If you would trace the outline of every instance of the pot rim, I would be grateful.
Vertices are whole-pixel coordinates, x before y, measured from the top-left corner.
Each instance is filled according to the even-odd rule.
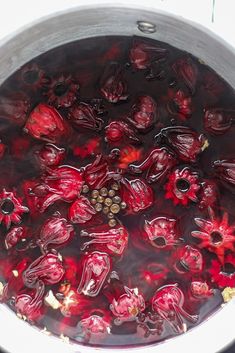
[[[50,337],[41,334],[39,329],[35,328],[20,320],[15,320],[15,315],[9,308],[4,305],[0,305],[0,315],[6,319],[1,330],[1,342],[2,348],[14,353],[21,351],[25,353],[37,352],[44,350],[45,353],[55,350],[59,353],[69,352],[80,353],[86,353],[89,349],[89,353],[102,352],[110,353],[115,350],[122,353],[126,353],[132,351],[133,353],[144,352],[150,353],[154,352],[157,347],[159,353],[165,353],[169,352],[173,349],[182,353],[197,352],[206,348],[208,353],[213,353],[218,351],[234,340],[234,331],[232,323],[232,319],[235,314],[235,299],[223,307],[223,310],[219,310],[202,323],[183,335],[165,341],[159,344],[155,344],[142,347],[128,348],[97,348],[79,345],[80,344],[68,345],[55,337]],[[8,53],[14,46],[19,39],[21,44],[28,35],[28,32],[50,21],[72,15],[73,13],[81,14],[81,12],[96,12],[102,9],[112,11],[123,9],[126,11],[137,11],[143,19],[155,16],[169,21],[170,20],[182,26],[193,28],[199,34],[204,36],[215,44],[229,53],[231,57],[235,58],[235,49],[222,38],[204,26],[162,10],[158,9],[152,5],[146,6],[135,4],[122,0],[117,4],[111,3],[110,1],[98,3],[94,0],[81,0],[79,6],[62,10],[34,20],[28,24],[23,26],[6,37],[0,40],[0,53]],[[0,81],[4,81],[7,76],[18,68],[22,63],[14,58],[9,67],[8,75],[4,76],[0,71]],[[227,76],[226,78],[235,88],[235,78]],[[14,330],[14,340],[12,340],[12,330]],[[0,54],[0,67],[3,61]],[[211,341],[211,347],[208,347],[208,341]],[[219,332],[215,340],[214,337],[216,332]],[[140,32],[137,32],[138,35],[144,35]],[[154,38],[151,34],[149,37]],[[30,337],[29,341],[26,340]]]

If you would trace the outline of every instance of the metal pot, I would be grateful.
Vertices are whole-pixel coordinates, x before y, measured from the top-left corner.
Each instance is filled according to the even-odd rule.
[[[235,50],[221,39],[207,29],[178,17],[158,11],[152,0],[150,6],[143,7],[136,2],[121,0],[117,5],[111,4],[104,0],[105,4],[98,3],[94,0],[80,0],[78,7],[60,12],[38,20],[7,38],[0,43],[0,84],[22,65],[42,53],[59,45],[83,38],[107,35],[140,35],[166,42],[180,49],[188,51],[202,60],[211,67],[231,85],[235,88]],[[179,352],[191,353],[200,351],[210,353],[217,352],[228,345],[234,338],[234,324],[232,320],[235,316],[235,301],[231,301],[200,325],[189,332],[159,344],[136,348],[109,348],[94,348],[73,344],[68,345],[60,339],[43,334],[39,330],[16,318],[15,314],[4,305],[0,305],[0,321],[1,325],[0,338],[0,346],[11,353],[53,352],[62,353],[66,352],[83,353],[105,352],[110,353],[115,350],[119,353],[151,353],[156,351],[160,353]]]

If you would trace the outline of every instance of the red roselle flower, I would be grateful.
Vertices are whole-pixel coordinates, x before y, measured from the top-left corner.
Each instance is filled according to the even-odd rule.
[[[119,145],[121,142],[140,143],[140,139],[137,136],[133,129],[126,122],[120,121],[113,121],[108,125],[106,126],[105,131],[105,138],[108,143],[113,144]]]
[[[156,62],[157,61],[162,58],[165,58],[168,52],[167,49],[161,47],[147,42],[138,40],[134,40],[131,48],[129,54],[130,61],[132,65],[135,69],[142,70],[150,67],[152,63]]]
[[[127,209],[128,213],[133,214],[143,210],[146,209],[152,205],[154,200],[153,197],[153,191],[150,186],[144,183],[145,182],[139,179],[131,180],[124,178],[121,181],[121,198],[127,205]]]
[[[98,295],[110,271],[111,267],[111,260],[108,254],[99,252],[92,252],[91,254],[85,255],[82,260],[82,270],[80,282],[77,290],[79,294],[83,293],[85,295],[90,297],[94,297]]]
[[[87,198],[83,196],[79,196],[70,207],[68,211],[68,217],[71,222],[77,224],[83,224],[89,221],[96,213],[95,209]]]
[[[195,92],[198,76],[198,68],[197,66],[192,59],[188,56],[186,56],[179,58],[172,66],[172,67],[179,79],[182,79],[192,94],[196,93]]]
[[[131,289],[125,286],[124,288],[125,290],[125,294],[122,294],[117,300],[114,298],[110,306],[110,311],[111,309],[112,313],[118,318],[114,320],[116,324],[121,324],[122,322],[131,321],[135,320],[138,314],[145,310],[145,301],[142,295],[140,294],[139,293],[137,288]]]
[[[42,314],[42,310],[43,302],[45,287],[43,282],[39,281],[36,285],[36,287],[33,294],[24,293],[18,294],[16,298],[15,299],[15,306],[17,313],[21,315],[26,317],[29,321],[36,321]]]
[[[122,226],[117,226],[114,228],[110,228],[107,226],[103,226],[99,228],[96,227],[94,231],[93,230],[85,231],[81,231],[81,237],[88,237],[92,239],[86,242],[82,245],[81,250],[84,250],[94,245],[95,250],[103,251],[111,255],[122,255],[127,246],[128,242],[128,238],[129,236],[127,230]]]
[[[65,149],[63,148],[59,148],[56,146],[52,144],[46,144],[38,151],[36,151],[37,158],[38,158],[40,165],[42,168],[49,167],[57,166],[64,160],[65,156]]]
[[[35,286],[38,281],[41,280],[46,284],[50,285],[55,284],[60,282],[64,275],[64,269],[61,261],[57,255],[50,253],[42,256],[38,258],[28,266],[28,268],[24,271],[23,275],[23,279],[26,286],[31,288]]]
[[[232,254],[228,254],[224,259],[224,265],[222,266],[220,262],[216,260],[212,260],[211,262],[211,266],[209,270],[212,280],[212,282],[216,283],[220,288],[230,287],[233,288],[235,287],[235,256]]]
[[[2,95],[1,94],[0,101],[0,114],[1,118],[8,120],[20,126],[24,125],[25,122],[27,118],[30,108],[31,102],[30,104],[30,99],[25,93],[21,92],[13,92]]]
[[[203,258],[201,253],[198,249],[194,248],[189,245],[187,245],[182,248],[177,250],[177,251],[174,255],[174,268],[176,272],[180,274],[193,273],[198,273],[202,271],[203,267]]]
[[[210,71],[209,71],[205,73],[202,78],[202,87],[204,88],[205,94],[205,104],[208,104],[208,101],[212,102],[210,103],[217,101],[225,90],[225,85],[223,81],[214,73]]]
[[[160,141],[162,140],[173,149],[178,156],[182,161],[189,162],[195,162],[198,156],[204,149],[208,147],[208,142],[203,134],[199,134],[190,128],[185,126],[175,126],[171,127],[168,127],[161,130],[160,134],[156,136]]]
[[[186,95],[181,89],[176,92],[169,93],[172,98],[172,99],[167,106],[168,111],[172,114],[174,115],[178,115],[179,118],[183,120],[190,118],[190,117],[192,113],[192,98],[187,96]]]
[[[213,211],[210,207],[208,210],[210,219],[206,219],[196,218],[194,220],[197,225],[200,229],[191,233],[193,237],[195,237],[201,240],[201,242],[198,246],[201,248],[205,248],[211,252],[213,252],[217,255],[220,262],[224,265],[224,254],[227,249],[234,251],[234,247],[235,237],[234,233],[235,229],[235,225],[230,226],[228,223],[228,214],[224,212],[222,219],[216,218]]]
[[[136,128],[141,131],[145,131],[152,127],[155,122],[156,122],[157,116],[157,105],[153,98],[149,96],[145,95],[141,95],[143,96],[139,96],[134,104],[131,109],[131,111],[127,116],[127,120]]]
[[[116,103],[119,101],[126,100],[128,96],[127,93],[127,85],[123,78],[123,74],[121,66],[117,63],[116,62],[112,62],[107,66],[101,79],[101,93],[108,102],[112,103]]]
[[[104,158],[103,155],[99,154],[96,158],[92,164],[87,165],[84,169],[84,179],[86,184],[93,188],[100,188],[108,181],[112,179],[115,180],[120,180],[121,177],[119,172],[113,171],[110,170],[108,164],[107,159]]]
[[[68,118],[71,122],[73,126],[79,130],[84,128],[90,130],[95,131],[99,131],[102,129],[104,122],[98,115],[95,108],[88,104],[83,102],[81,102],[73,105],[70,109],[68,114]]]
[[[5,246],[7,250],[11,249],[13,247],[20,241],[27,238],[27,231],[25,227],[14,227],[6,234],[5,241]]]
[[[157,313],[165,320],[171,325],[175,332],[180,333],[186,332],[185,331],[183,318],[195,324],[198,319],[198,315],[191,315],[183,308],[184,302],[184,294],[178,286],[178,284],[169,284],[158,289],[155,293],[152,299],[152,307],[153,311]]]
[[[217,108],[213,108],[215,109],[209,109],[205,111],[204,118],[204,126],[207,131],[213,135],[221,135],[225,133],[230,129],[233,124],[235,120],[235,110],[228,110]]]
[[[44,87],[48,84],[49,80],[46,76],[44,71],[35,63],[25,65],[21,70],[20,73],[20,79],[25,87],[26,88],[30,91],[35,91]]]
[[[216,183],[210,180],[205,180],[201,183],[201,187],[199,195],[199,208],[203,209],[207,209],[209,207],[213,207],[215,204],[218,198],[218,189]]]
[[[49,245],[56,246],[61,245],[69,241],[74,234],[74,229],[72,225],[68,223],[68,222],[65,218],[61,217],[60,213],[58,212],[48,219],[46,221],[43,225],[40,232],[40,237],[37,243],[40,247],[43,253],[48,251],[48,247]]]
[[[30,114],[25,125],[24,130],[26,132],[36,139],[42,140],[53,143],[60,142],[61,138],[66,136],[68,132],[68,127],[62,117],[56,109],[50,106],[43,103],[38,104]]]
[[[186,207],[190,201],[197,202],[198,198],[197,194],[200,188],[199,180],[197,172],[192,172],[189,168],[185,167],[183,170],[177,169],[171,173],[165,186],[166,193],[165,195],[166,199],[172,199],[175,205],[180,204]]]
[[[44,212],[50,205],[54,204],[57,200],[62,200],[66,202],[73,202],[80,193],[83,184],[82,173],[78,170],[72,167],[68,166],[61,166],[54,169],[47,169],[47,174],[43,178],[44,182],[34,187],[32,193],[36,196],[41,200],[41,204],[37,204],[40,212]]]
[[[130,164],[134,162],[136,162],[141,159],[142,155],[142,149],[138,149],[130,145],[131,146],[126,146],[125,148],[121,149],[119,157],[119,162],[118,164],[119,168],[123,169],[127,169]]]
[[[226,186],[230,186],[234,187],[235,185],[235,159],[228,159],[226,160],[220,160],[214,161],[213,166],[215,170],[215,172],[217,176],[225,185]]]
[[[53,79],[50,85],[48,85],[48,89],[46,93],[44,94],[47,96],[48,100],[48,104],[55,106],[57,108],[64,107],[62,108],[67,108],[71,106],[77,98],[77,96],[79,89],[79,84],[72,79],[70,75],[68,76],[60,75],[60,76]]]
[[[23,214],[29,212],[28,208],[22,205],[22,201],[21,198],[17,197],[15,193],[16,192],[7,192],[4,188],[0,194],[0,224],[4,223],[7,229],[9,229],[11,225],[11,223],[18,224],[21,222],[21,218]]]
[[[172,153],[169,152],[166,148],[162,147],[163,148],[157,148],[152,151],[145,159],[142,163],[138,164],[130,164],[128,167],[128,171],[135,174],[140,174],[145,171],[147,170],[145,179],[146,179],[148,183],[153,183],[159,181],[161,181],[169,172],[176,163],[176,160]]]
[[[206,282],[198,281],[192,281],[190,285],[190,296],[193,296],[193,298],[198,299],[204,299],[209,297],[213,295],[214,293],[214,292],[212,288],[211,290]]]
[[[182,239],[179,239],[179,236],[177,228],[177,223],[176,219],[164,217],[158,217],[151,220],[152,221],[145,220],[144,227],[144,237],[148,239],[153,246],[160,249],[168,250],[182,242]]]

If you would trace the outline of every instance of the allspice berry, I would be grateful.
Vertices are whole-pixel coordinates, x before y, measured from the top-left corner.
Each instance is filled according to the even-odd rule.
[[[110,212],[110,208],[108,206],[104,206],[103,208],[103,212],[104,214],[108,214]]]
[[[89,188],[88,185],[84,184],[86,185],[83,185],[82,189],[82,193],[88,193],[89,192]]]
[[[117,183],[113,183],[115,184],[112,184],[111,189],[115,190],[115,191],[119,190],[119,185]]]
[[[122,201],[120,204],[121,209],[125,209],[127,206],[126,202]]]
[[[104,202],[104,197],[100,195],[97,197],[97,202],[102,203]]]
[[[90,201],[92,205],[95,205],[97,202],[98,201],[94,198],[93,197]]]
[[[111,190],[113,189],[109,190],[108,194],[110,197],[114,197],[115,195],[115,190]]]
[[[117,224],[116,220],[114,219],[110,219],[108,223],[110,227],[115,227]]]
[[[121,198],[118,196],[114,196],[116,197],[113,197],[112,201],[113,199],[113,203],[118,204],[121,202]]]
[[[115,214],[119,213],[120,211],[120,206],[117,204],[112,204],[110,208],[110,211]]]
[[[107,198],[104,200],[104,204],[107,206],[111,206],[112,204],[113,203],[111,198]]]
[[[97,190],[93,190],[91,194],[92,198],[97,198],[99,195],[99,191]]]
[[[96,211],[99,212],[103,209],[101,208],[103,208],[101,203],[96,203],[95,208]]]
[[[107,188],[103,187],[102,189],[101,187],[99,194],[100,192],[100,195],[104,197],[108,195],[108,191]]]

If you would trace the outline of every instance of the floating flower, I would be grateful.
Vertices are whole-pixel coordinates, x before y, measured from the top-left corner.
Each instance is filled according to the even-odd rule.
[[[50,106],[43,103],[38,104],[30,114],[25,124],[24,131],[29,134],[36,139],[43,140],[48,142],[55,143],[61,140],[61,138],[67,136],[68,129],[66,124],[62,117],[56,109]]]
[[[95,108],[88,104],[88,103],[81,102],[73,105],[70,109],[68,114],[68,118],[71,122],[73,126],[79,130],[84,129],[82,128],[94,131],[99,131],[102,129],[104,122],[98,115],[98,114]]]
[[[157,61],[162,58],[165,58],[168,52],[167,49],[161,47],[146,41],[140,40],[135,39],[130,50],[129,55],[130,61],[132,65],[135,69],[142,70],[150,67],[152,63],[156,62]]]
[[[189,56],[185,56],[178,59],[177,60],[172,66],[172,67],[179,79],[182,79],[192,94],[196,93],[195,92],[198,76],[198,68],[197,66],[192,59]]]
[[[36,321],[42,314],[42,310],[43,302],[45,287],[43,282],[39,281],[37,284],[33,294],[23,293],[18,294],[15,299],[15,307],[18,315],[22,316],[23,318],[25,317],[30,321]]]
[[[209,297],[213,295],[214,293],[213,289],[210,289],[207,283],[199,280],[195,281],[192,281],[190,285],[190,295],[197,299],[204,299]]]
[[[48,100],[48,104],[55,106],[57,108],[64,107],[62,108],[67,108],[71,106],[77,98],[77,96],[79,89],[79,84],[72,79],[70,75],[68,76],[61,75],[58,77],[54,78],[48,87],[48,91],[44,94],[47,96]]]
[[[235,185],[235,159],[228,159],[226,160],[220,160],[214,161],[213,166],[215,170],[217,176],[227,187],[229,186],[234,187]]]
[[[123,178],[121,182],[121,196],[122,200],[126,203],[127,207],[127,212],[131,214],[134,214],[146,209],[152,205],[154,200],[153,199],[153,191],[150,186],[149,186],[143,181],[139,179],[131,180],[126,179]]]
[[[120,121],[113,121],[108,125],[106,126],[105,131],[105,139],[106,139],[108,143],[113,144],[119,145],[119,144],[124,142],[135,143],[139,143],[140,141],[133,129],[126,122]]]
[[[205,150],[209,146],[208,142],[203,134],[199,134],[190,128],[185,126],[172,126],[174,127],[169,127],[162,129],[160,133],[156,136],[161,142],[161,140],[171,147],[173,149],[180,159],[186,162],[195,162],[199,154]]]
[[[26,286],[31,288],[35,286],[40,279],[46,284],[50,285],[54,284],[59,283],[63,276],[65,272],[61,261],[58,255],[53,254],[49,253],[42,256],[33,261],[23,273],[23,279]]]
[[[21,218],[23,214],[29,212],[28,208],[22,205],[22,200],[16,196],[15,192],[7,192],[4,188],[0,194],[0,223],[4,223],[7,229],[9,229],[11,225],[11,223],[18,224],[21,222]]]
[[[211,260],[211,266],[209,270],[211,277],[212,282],[216,283],[220,288],[231,287],[235,287],[235,256],[231,254],[228,254],[224,259],[223,266],[219,261],[215,260]]]
[[[173,265],[176,272],[180,274],[193,273],[198,273],[202,271],[204,262],[203,259],[201,252],[197,249],[196,248],[189,245],[187,245],[182,248],[177,250],[173,257],[175,259],[174,261],[174,265]]]
[[[69,220],[73,223],[79,224],[83,224],[90,220],[96,212],[96,211],[87,198],[83,196],[79,196],[70,207],[68,212],[68,216]]]
[[[224,264],[224,254],[227,249],[234,251],[234,247],[235,237],[234,232],[235,230],[235,226],[230,226],[228,222],[228,214],[224,213],[221,220],[216,218],[213,210],[209,207],[209,215],[210,219],[194,218],[195,222],[200,229],[200,230],[191,232],[192,236],[202,240],[198,247],[205,248],[211,252],[213,252],[217,255],[219,260],[221,264]]]
[[[112,103],[116,103],[119,101],[126,100],[128,96],[127,93],[127,85],[123,78],[123,74],[121,66],[117,63],[115,62],[111,62],[106,68],[101,79],[101,93],[108,102]]]
[[[171,173],[165,186],[166,193],[165,196],[168,199],[172,199],[175,205],[180,204],[186,207],[190,201],[197,202],[198,198],[197,194],[200,188],[199,180],[197,172],[192,172],[189,168],[185,167],[183,170],[177,169]]]
[[[201,183],[201,187],[199,195],[199,208],[203,209],[207,209],[209,207],[213,207],[215,204],[218,198],[218,189],[216,183],[210,180],[205,180]]]
[[[38,151],[36,151],[36,155],[42,168],[57,166],[62,162],[65,157],[65,149],[63,148],[59,148],[56,146],[52,144],[46,144]]]
[[[145,220],[144,227],[144,234],[153,246],[157,248],[162,249],[168,250],[172,248],[172,247],[181,243],[181,241],[179,238],[178,232],[176,227],[177,223],[176,219],[165,217],[158,217],[151,220],[152,221]]]
[[[94,297],[98,295],[111,269],[111,260],[108,254],[99,252],[93,252],[89,254],[84,256],[82,260],[82,270],[80,282],[77,290],[79,294],[83,293],[85,295],[90,297]]]
[[[88,157],[89,156],[96,155],[99,151],[100,153],[100,147],[101,139],[98,137],[94,137],[96,138],[89,139],[86,143],[79,146],[75,146],[73,149],[73,155],[77,157],[84,158]]]
[[[111,255],[122,255],[127,246],[128,242],[128,233],[126,229],[122,226],[117,226],[111,229],[107,226],[101,227],[102,228],[97,228],[93,231],[82,231],[81,234],[82,237],[88,237],[93,240],[88,241],[83,244],[81,249],[84,250],[93,246],[97,250],[106,252]]]
[[[92,334],[109,334],[111,330],[111,322],[112,320],[110,315],[108,314],[103,310],[94,310],[95,314],[92,314],[92,310],[89,315],[89,313],[85,315],[83,315],[83,319],[79,322],[79,326],[86,332]]]
[[[183,308],[184,302],[184,294],[178,286],[178,284],[169,284],[158,289],[155,293],[151,301],[152,303],[152,307],[153,311],[157,313],[165,320],[166,320],[177,333],[181,333],[185,332],[185,325],[183,319],[184,318],[189,321],[193,323],[197,322],[199,316],[195,315],[191,315]]]
[[[204,126],[207,131],[213,135],[222,135],[228,131],[231,127],[233,124],[235,120],[235,110],[227,110],[219,108],[212,108],[214,109],[209,109],[205,111],[204,118]]]
[[[50,245],[57,246],[65,243],[69,241],[74,234],[74,229],[72,225],[68,223],[68,221],[59,214],[59,212],[47,219],[45,223],[43,225],[40,232],[40,236],[38,242],[37,242],[43,252],[47,252],[49,244]]]
[[[169,172],[176,163],[176,160],[173,154],[168,151],[165,147],[157,148],[150,152],[150,154],[146,157],[142,163],[138,164],[130,164],[128,167],[128,171],[134,174],[140,174],[147,170],[146,175],[146,179],[148,183],[153,183],[162,180]]]
[[[114,320],[116,324],[121,324],[122,322],[131,321],[135,320],[138,314],[145,310],[145,301],[142,295],[140,294],[139,293],[137,288],[131,289],[127,287],[124,287],[125,291],[125,293],[120,296],[117,300],[114,298],[110,306],[110,311],[111,309],[112,313],[118,318]]]
[[[153,98],[149,96],[145,95],[141,95],[143,96],[139,96],[134,104],[131,109],[131,111],[127,116],[127,120],[137,129],[141,131],[145,131],[152,127],[155,122],[156,122],[157,114],[157,105]]]
[[[13,247],[18,243],[24,239],[26,240],[27,236],[28,236],[27,231],[25,227],[14,227],[6,234],[5,241],[5,246],[7,250],[11,249]]]
[[[171,94],[170,95],[172,98],[172,100],[168,103],[167,108],[170,113],[174,115],[178,115],[179,118],[183,120],[190,118],[190,117],[192,114],[192,98],[187,96],[186,95],[182,90],[178,90],[178,91]]]

